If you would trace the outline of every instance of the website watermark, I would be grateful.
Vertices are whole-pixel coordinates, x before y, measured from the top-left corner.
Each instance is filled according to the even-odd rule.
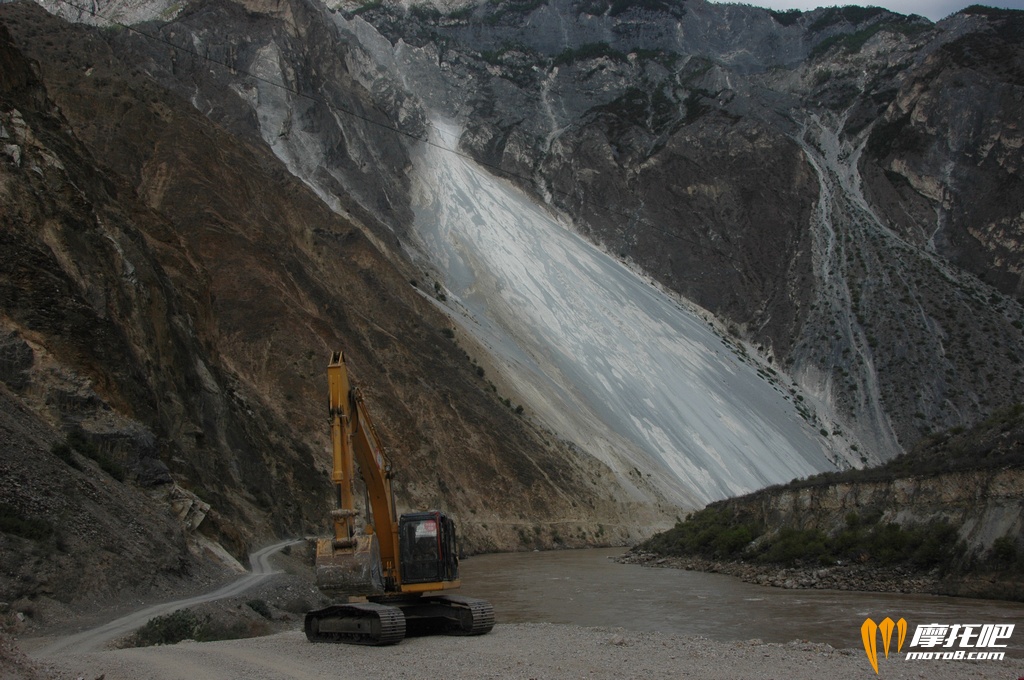
[[[1014,632],[1015,624],[952,624],[931,623],[917,625],[905,655],[905,660],[1004,660],[1006,644]],[[907,637],[908,625],[905,619],[901,618],[894,622],[890,616],[877,623],[869,617],[861,626],[862,641],[869,661],[877,676],[878,670],[879,641],[884,658],[888,658],[895,642],[895,653],[901,653]],[[918,648],[912,652],[909,648]]]

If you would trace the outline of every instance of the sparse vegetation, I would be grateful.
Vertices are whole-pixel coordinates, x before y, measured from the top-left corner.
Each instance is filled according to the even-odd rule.
[[[135,633],[132,640],[133,646],[141,647],[165,644],[175,644],[187,639],[198,639],[200,623],[193,611],[187,608],[177,610],[169,614],[150,619],[146,624]]]
[[[267,634],[271,630],[266,622],[255,622],[243,619],[226,622],[216,619],[209,614],[200,615],[187,607],[165,615],[152,618],[129,639],[129,646],[140,647],[175,644],[187,640],[203,642],[238,639]],[[252,602],[263,602],[254,600],[247,603],[252,608]]]
[[[816,32],[844,22],[856,25],[886,12],[884,8],[876,7],[845,6],[845,7],[832,7],[809,27],[809,32]]]
[[[353,11],[353,15],[357,15],[372,11],[381,8],[383,4],[382,0],[372,0],[364,4],[357,8]]]
[[[584,60],[606,57],[616,61],[626,61],[626,55],[620,51],[613,48],[606,42],[599,42],[597,43],[587,43],[576,49],[571,48],[567,48],[557,55],[552,62],[554,66],[562,65]]]
[[[776,22],[783,26],[790,26],[795,24],[803,14],[800,10],[794,9],[783,11],[769,10],[769,13]]]
[[[65,442],[58,442],[53,445],[51,449],[51,453],[62,460],[66,464],[75,469],[81,470],[81,466],[75,457],[73,449]]]
[[[956,585],[967,575],[986,574],[995,578],[987,596],[1020,599],[1013,586],[998,586],[1002,578],[1011,584],[1024,570],[1019,534],[1013,531],[995,540],[988,549],[969,548],[959,540],[959,527],[942,518],[914,523],[889,521],[900,510],[889,505],[866,506],[845,516],[844,521],[819,517],[811,513],[793,513],[784,524],[767,525],[762,512],[770,495],[826,486],[864,482],[889,482],[895,479],[932,476],[952,472],[998,470],[1024,466],[1024,405],[1018,404],[999,412],[973,428],[956,427],[925,439],[911,452],[877,468],[823,474],[756,492],[744,498],[714,503],[640,546],[641,550],[658,554],[754,565],[780,565],[787,568],[815,569],[822,566],[847,565],[860,569],[876,567],[891,575],[894,566],[908,573],[927,574]]]
[[[774,532],[749,518],[736,515],[715,505],[694,514],[668,531],[654,537],[642,545],[641,549],[666,555],[693,556],[722,560],[743,560],[788,566],[827,565],[845,562],[874,563],[887,566],[901,564],[924,569],[936,568],[949,569],[964,553],[963,547],[950,548],[957,544],[955,527],[947,523],[936,522],[918,526],[902,526],[889,522],[882,522],[880,514],[864,519],[853,513],[847,517],[846,526],[830,535],[817,528],[782,527]]]
[[[490,25],[496,25],[507,14],[512,14],[525,15],[530,13],[544,5],[547,0],[491,0],[488,7],[489,12],[486,17],[485,21]]]

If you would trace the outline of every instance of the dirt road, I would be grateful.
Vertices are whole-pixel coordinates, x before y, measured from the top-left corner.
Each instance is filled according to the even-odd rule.
[[[151,606],[122,617],[101,626],[57,640],[33,652],[34,657],[44,659],[61,655],[71,655],[82,654],[99,650],[110,641],[121,637],[142,626],[151,618],[169,613],[182,608],[239,595],[275,573],[269,562],[269,557],[287,546],[300,542],[296,540],[287,540],[263,548],[250,555],[251,571],[221,588],[211,592],[180,600]]]

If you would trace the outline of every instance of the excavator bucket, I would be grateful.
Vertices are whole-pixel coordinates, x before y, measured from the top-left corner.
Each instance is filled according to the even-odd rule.
[[[376,535],[360,535],[347,540],[324,538],[318,539],[315,566],[317,587],[328,597],[337,598],[352,596],[365,596],[383,594],[384,590],[381,572],[381,560]]]

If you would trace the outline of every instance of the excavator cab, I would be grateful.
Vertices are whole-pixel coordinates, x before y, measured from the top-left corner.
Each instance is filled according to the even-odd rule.
[[[451,518],[439,511],[428,511],[402,514],[399,523],[399,541],[401,573],[401,581],[406,584],[432,583],[458,580],[458,561],[455,526]]]

